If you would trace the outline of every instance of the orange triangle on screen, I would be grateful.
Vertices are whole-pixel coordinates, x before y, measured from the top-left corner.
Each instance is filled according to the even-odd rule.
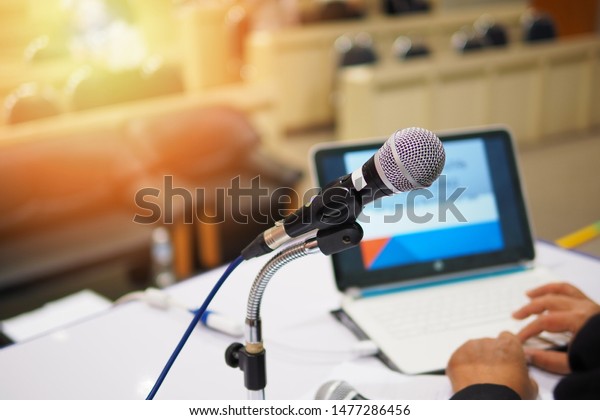
[[[364,241],[360,242],[363,264],[366,268],[370,268],[378,256],[385,247],[390,240],[390,238],[379,238],[381,239],[376,239]]]

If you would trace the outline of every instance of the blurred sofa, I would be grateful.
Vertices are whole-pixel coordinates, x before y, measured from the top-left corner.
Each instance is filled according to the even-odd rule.
[[[221,199],[218,190],[227,191],[233,179],[239,179],[240,185],[255,188],[251,180],[259,176],[260,186],[270,191],[292,191],[302,173],[283,164],[264,152],[259,133],[246,113],[234,107],[200,105],[171,109],[158,113],[137,113],[135,117],[122,119],[118,124],[97,124],[92,128],[79,127],[66,135],[64,130],[45,130],[45,122],[33,129],[21,128],[23,135],[0,136],[0,290],[75,273],[90,267],[119,262],[135,283],[150,283],[152,232],[159,225],[171,231],[175,252],[174,270],[179,279],[223,263],[236,256],[245,244],[293,205],[267,193],[255,200]],[[135,202],[141,191],[150,191],[159,209],[159,217],[144,223],[134,221],[135,214],[144,216],[144,209]],[[174,187],[192,192],[192,201],[173,197],[171,220],[165,219],[165,179],[170,179]],[[219,224],[195,216],[200,207],[216,209],[225,216]],[[233,211],[241,208],[244,214],[249,214],[248,223],[240,223]],[[199,188],[203,195],[194,194]]]

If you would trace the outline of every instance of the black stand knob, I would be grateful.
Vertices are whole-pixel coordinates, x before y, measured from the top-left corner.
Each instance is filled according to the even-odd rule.
[[[245,347],[240,343],[232,343],[226,350],[225,355],[225,360],[228,366],[235,368],[239,367],[244,373],[244,384],[247,389],[253,391],[258,391],[263,390],[266,386],[266,353],[264,349],[257,353],[249,353]]]
[[[234,342],[226,349],[225,354],[225,360],[227,365],[233,368],[239,367],[239,352],[244,346],[240,343]]]

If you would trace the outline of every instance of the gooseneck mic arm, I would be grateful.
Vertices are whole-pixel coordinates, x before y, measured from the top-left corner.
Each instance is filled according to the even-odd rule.
[[[266,385],[266,355],[262,340],[260,308],[264,292],[269,282],[279,270],[290,262],[302,257],[320,252],[326,255],[337,253],[356,246],[362,238],[363,234],[362,228],[356,222],[319,231],[316,236],[283,250],[269,260],[256,277],[250,291],[248,300],[245,325],[245,345],[238,343],[231,344],[226,351],[225,356],[226,363],[230,366],[235,368],[239,367],[244,373],[244,384],[248,391],[248,399],[257,400],[265,399],[264,389]]]

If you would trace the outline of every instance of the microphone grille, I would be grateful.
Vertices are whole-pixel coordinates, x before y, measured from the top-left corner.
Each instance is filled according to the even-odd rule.
[[[317,392],[315,396],[315,400],[343,400],[347,399],[351,393],[357,393],[351,385],[344,381],[338,380],[333,380],[327,382],[320,387]]]
[[[412,127],[397,131],[388,139],[378,152],[378,159],[384,176],[394,188],[401,192],[410,191],[417,188],[429,187],[439,176],[443,169],[445,161],[445,153],[441,142],[435,134],[428,130],[421,128]],[[401,170],[403,166],[406,171]]]

